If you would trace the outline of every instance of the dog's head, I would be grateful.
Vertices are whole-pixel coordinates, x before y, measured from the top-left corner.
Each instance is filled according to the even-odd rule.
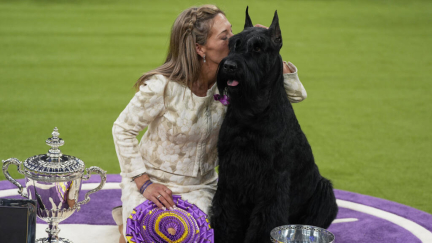
[[[269,28],[254,27],[248,13],[248,7],[246,10],[246,19],[244,29],[241,33],[237,34],[230,38],[229,43],[229,47],[230,51],[229,55],[220,62],[217,78],[217,83],[220,94],[228,94],[231,105],[237,102],[246,103],[259,103],[261,98],[265,100],[274,84],[282,74],[282,61],[279,52],[282,46],[282,39],[277,12],[275,12],[273,20]]]

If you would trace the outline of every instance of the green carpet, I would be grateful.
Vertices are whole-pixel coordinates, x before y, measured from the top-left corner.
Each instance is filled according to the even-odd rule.
[[[281,53],[284,60],[293,62],[298,68],[300,78],[308,93],[308,98],[303,102],[294,105],[298,119],[311,144],[318,165],[323,175],[332,180],[336,188],[388,199],[432,213],[432,164],[432,106],[430,72],[432,61],[432,31],[432,2],[428,1],[307,1],[212,1],[225,11],[235,33],[240,32],[244,23],[244,12],[247,5],[253,22],[270,25],[274,10],[278,9],[284,44]],[[49,150],[45,142],[56,125],[66,143],[62,148],[63,153],[80,157],[88,166],[97,165],[111,173],[119,173],[119,167],[112,140],[111,129],[114,121],[133,96],[133,84],[141,74],[161,64],[165,58],[171,25],[179,13],[187,7],[207,3],[202,1],[123,1],[56,0],[21,1],[0,1],[0,159],[15,157],[21,160]],[[10,167],[11,174],[18,179],[16,168]]]

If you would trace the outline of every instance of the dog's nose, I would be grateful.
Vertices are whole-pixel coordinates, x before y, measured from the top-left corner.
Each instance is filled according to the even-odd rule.
[[[228,60],[224,63],[223,67],[225,71],[230,72],[234,72],[237,68],[237,64],[235,62]]]

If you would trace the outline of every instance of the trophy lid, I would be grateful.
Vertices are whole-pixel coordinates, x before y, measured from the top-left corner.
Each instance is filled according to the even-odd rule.
[[[58,137],[60,135],[56,126],[51,137],[46,140],[47,145],[51,146],[47,154],[42,154],[30,157],[24,161],[23,165],[27,177],[38,181],[57,182],[74,180],[81,177],[85,168],[84,162],[78,158],[68,155],[63,155],[58,147],[64,145],[64,140]]]

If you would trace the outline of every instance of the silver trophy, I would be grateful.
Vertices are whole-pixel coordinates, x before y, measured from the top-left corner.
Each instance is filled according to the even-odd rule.
[[[38,204],[37,209],[37,216],[49,224],[46,230],[48,237],[38,239],[36,243],[71,243],[70,240],[58,237],[59,229],[58,224],[70,216],[76,211],[80,210],[81,205],[88,203],[90,199],[89,195],[100,190],[104,185],[106,181],[106,172],[99,167],[93,166],[86,169],[83,161],[78,158],[67,155],[63,155],[59,149],[60,146],[64,145],[64,141],[59,136],[58,129],[55,128],[51,138],[46,140],[46,144],[52,147],[47,154],[42,154],[31,157],[22,162],[15,158],[11,158],[3,161],[3,173],[7,179],[19,188],[18,192],[20,195],[29,199],[37,200]],[[101,181],[99,185],[94,189],[87,192],[84,200],[78,202],[78,197],[81,187],[81,181],[90,179],[91,173],[96,173],[100,175]],[[25,175],[25,187],[28,191],[23,193],[23,186],[10,176],[8,172],[8,167],[12,164],[16,165],[19,173]]]
[[[274,228],[270,233],[270,239],[272,243],[294,243],[303,242],[324,243],[335,243],[335,238],[334,234],[325,229],[319,227],[308,225],[284,225]]]

